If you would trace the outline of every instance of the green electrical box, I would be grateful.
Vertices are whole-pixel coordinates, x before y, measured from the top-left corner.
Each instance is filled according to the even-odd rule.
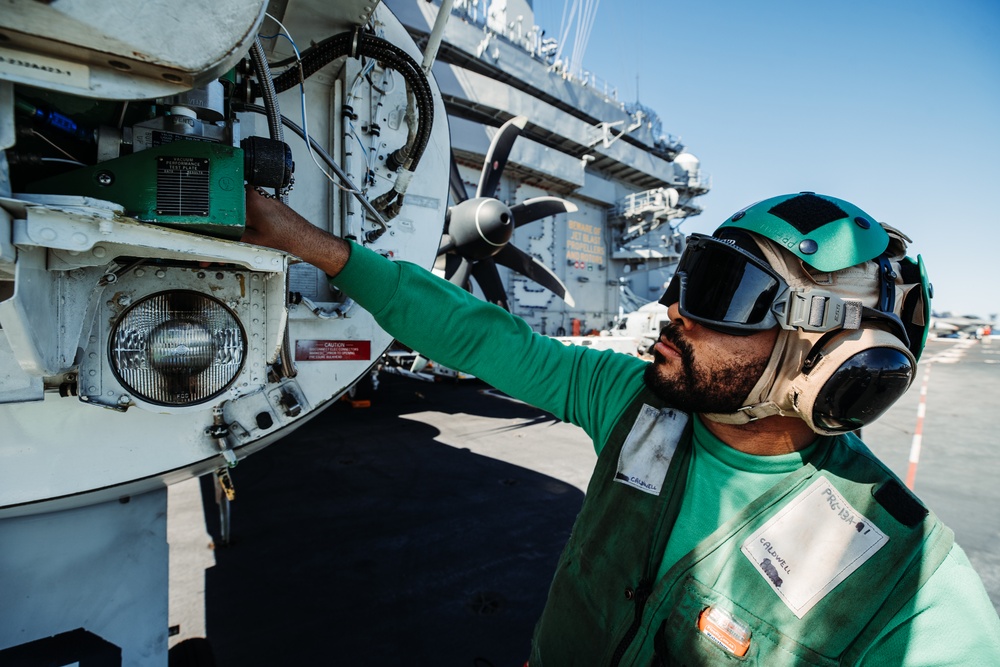
[[[28,187],[31,193],[86,196],[117,203],[124,207],[126,214],[139,220],[227,238],[240,238],[245,224],[244,175],[243,151],[239,148],[214,142],[184,140],[173,142],[34,182]]]

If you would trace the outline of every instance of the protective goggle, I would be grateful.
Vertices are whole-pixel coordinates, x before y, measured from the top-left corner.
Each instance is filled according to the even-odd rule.
[[[733,335],[746,335],[776,327],[814,332],[859,328],[862,320],[875,319],[882,321],[906,343],[908,338],[899,318],[891,312],[882,312],[865,307],[859,299],[843,299],[831,292],[815,288],[790,288],[784,279],[765,262],[731,242],[700,234],[690,234],[673,278],[659,302],[668,306],[677,302],[681,315],[716,331]],[[880,291],[884,294],[887,288],[883,284]],[[885,280],[880,271],[880,283]]]

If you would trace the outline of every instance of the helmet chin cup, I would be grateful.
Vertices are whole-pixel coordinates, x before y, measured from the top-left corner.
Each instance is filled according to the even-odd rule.
[[[876,326],[864,326],[860,329],[829,332],[817,341],[808,355],[800,373],[792,382],[791,395],[795,410],[814,432],[825,435],[834,435],[860,429],[877,419],[907,391],[915,376],[916,362],[906,345],[891,333]]]

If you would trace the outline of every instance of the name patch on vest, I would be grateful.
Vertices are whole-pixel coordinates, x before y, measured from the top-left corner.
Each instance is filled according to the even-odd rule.
[[[790,610],[800,619],[815,605],[877,552],[888,541],[888,537],[863,515],[856,511],[826,478],[821,475],[743,543],[741,550]]]
[[[667,471],[688,419],[688,414],[672,409],[660,409],[644,404],[624,443],[619,458],[615,481],[628,485],[653,495],[659,495],[664,483]]]

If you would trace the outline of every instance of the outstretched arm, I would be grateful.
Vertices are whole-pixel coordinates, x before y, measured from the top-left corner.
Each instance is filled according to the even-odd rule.
[[[336,285],[373,315],[380,326],[406,345],[443,364],[474,375],[505,392],[586,429],[600,449],[620,413],[640,389],[644,362],[629,356],[564,344],[533,332],[523,320],[408,262],[395,262],[322,231],[280,202],[247,192],[247,226],[242,240],[292,253],[334,277]]]

